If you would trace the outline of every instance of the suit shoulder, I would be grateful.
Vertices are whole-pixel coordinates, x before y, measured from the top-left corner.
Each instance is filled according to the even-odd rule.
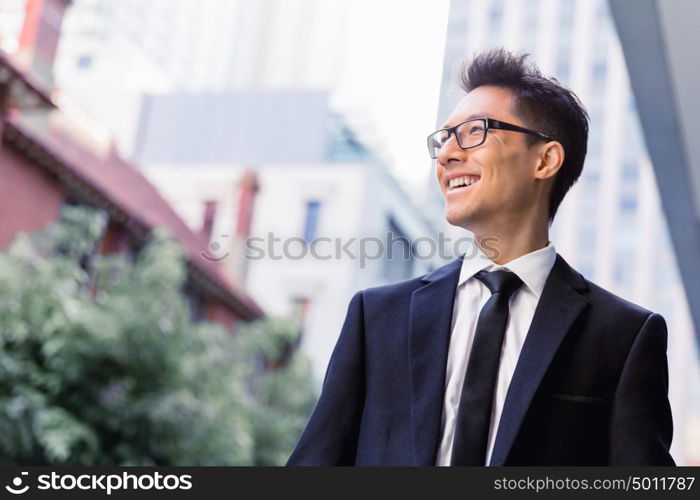
[[[375,298],[388,297],[396,295],[401,295],[410,294],[422,285],[422,280],[425,275],[412,278],[393,283],[372,287],[362,290],[365,297]]]
[[[588,296],[589,301],[597,307],[608,309],[612,312],[617,314],[621,314],[625,316],[640,317],[646,318],[655,313],[641,306],[619,296],[584,278],[589,291]]]

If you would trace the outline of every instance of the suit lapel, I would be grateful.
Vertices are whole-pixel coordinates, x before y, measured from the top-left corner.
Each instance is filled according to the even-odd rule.
[[[439,438],[445,386],[445,374],[455,294],[462,262],[461,257],[451,263],[440,268],[422,279],[428,283],[412,293],[409,317],[411,388],[411,423],[415,465],[426,466],[434,464]]]
[[[587,289],[582,277],[567,264],[562,257],[558,255],[539,301],[508,389],[493,451],[489,465],[504,465],[530,404],[557,350],[573,323],[588,302],[580,293]]]

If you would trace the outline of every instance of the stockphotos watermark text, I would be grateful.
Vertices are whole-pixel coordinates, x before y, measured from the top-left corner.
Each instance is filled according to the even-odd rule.
[[[245,240],[246,260],[284,260],[297,261],[309,258],[322,261],[348,259],[358,262],[360,268],[364,269],[368,262],[379,260],[416,260],[431,261],[437,258],[444,260],[451,259],[463,254],[465,259],[476,258],[479,252],[479,245],[474,237],[468,236],[453,239],[440,231],[436,238],[424,237],[412,239],[388,231],[383,238],[376,237],[346,238],[317,237],[308,241],[300,237],[282,238],[269,231],[265,237],[252,237]],[[216,240],[212,241],[208,251],[200,253],[201,257],[212,262],[220,262],[229,258],[230,254],[222,249],[222,242],[228,235],[223,234]],[[498,259],[498,237],[485,237],[480,240],[482,253],[491,260]]]
[[[41,474],[36,477],[36,484],[30,486],[31,481],[26,471],[22,471],[19,475],[15,476],[9,484],[5,485],[5,490],[14,495],[22,495],[32,489],[47,491],[75,490],[101,492],[110,495],[115,491],[124,490],[136,491],[151,490],[171,491],[176,490],[190,490],[192,486],[192,476],[188,474],[162,474],[158,472],[140,473],[136,474],[127,472],[104,474],[81,474],[59,473],[53,471],[49,474]]]

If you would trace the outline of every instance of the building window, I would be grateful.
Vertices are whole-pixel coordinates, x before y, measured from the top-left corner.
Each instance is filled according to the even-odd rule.
[[[81,55],[78,59],[78,60],[77,64],[79,68],[84,69],[90,68],[92,65],[92,56],[88,55]]]
[[[632,214],[636,213],[637,207],[637,201],[635,193],[624,192],[620,199],[620,209],[623,213],[628,214]]]
[[[591,123],[599,125],[591,127],[588,140],[588,150],[591,156],[598,158],[601,156],[603,143],[604,133],[602,124],[603,124],[602,114],[595,110],[591,110]]]
[[[587,257],[592,257],[595,255],[597,240],[597,228],[589,222],[581,228],[580,239],[580,251]],[[591,221],[595,220],[589,216],[582,220]]]
[[[536,51],[536,37],[538,32],[538,28],[540,0],[531,0],[526,3],[524,7],[525,11],[523,18],[524,22],[523,28],[524,38],[524,44],[525,52],[532,53]]]
[[[639,176],[638,167],[637,163],[633,162],[628,162],[623,165],[623,170],[622,174],[623,184],[628,185],[626,184],[636,183]]]
[[[503,0],[494,0],[489,13],[490,33],[493,39],[498,39],[501,32],[504,10]]]
[[[310,242],[317,237],[318,222],[321,206],[321,202],[317,200],[311,200],[306,202],[306,211],[303,238],[306,242]]]
[[[570,76],[570,63],[566,56],[562,56],[562,57],[558,59],[557,63],[556,74],[557,79],[563,82],[568,81]]]
[[[600,88],[600,89],[604,88],[605,83],[607,75],[607,64],[605,60],[598,60],[593,65],[593,81],[595,86]]]
[[[620,254],[618,260],[615,265],[614,272],[614,277],[615,281],[618,286],[627,287],[633,285],[634,269],[634,264],[633,255]]]
[[[575,9],[574,0],[564,0],[561,4],[561,12],[559,20],[560,30],[561,35],[558,41],[556,72],[556,78],[563,82],[567,82],[570,77],[571,68],[570,61],[572,58],[571,52],[572,42],[572,28],[574,21],[574,11]]]

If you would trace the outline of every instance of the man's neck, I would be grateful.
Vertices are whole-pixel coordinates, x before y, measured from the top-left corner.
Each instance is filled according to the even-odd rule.
[[[517,228],[516,227],[510,228],[503,227],[492,231],[483,231],[474,232],[476,243],[484,254],[497,264],[505,264],[519,257],[543,248],[547,246],[549,242],[548,227],[546,224],[542,227],[534,228],[521,225]]]

